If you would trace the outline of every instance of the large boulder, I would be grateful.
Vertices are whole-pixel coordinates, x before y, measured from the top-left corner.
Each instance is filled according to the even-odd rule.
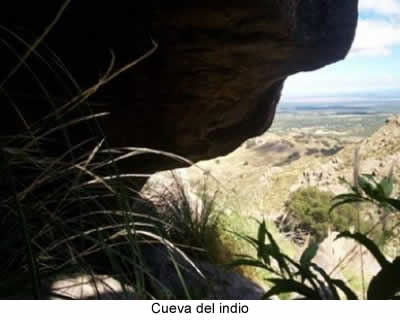
[[[152,38],[158,43],[158,49],[153,55],[100,89],[92,98],[94,111],[110,111],[110,116],[103,118],[103,128],[111,146],[148,147],[176,153],[195,161],[216,157],[232,151],[248,138],[261,134],[271,126],[284,82],[289,75],[303,71],[311,71],[342,59],[346,56],[353,40],[357,21],[357,0],[244,0],[193,1],[173,0],[165,1],[150,0],[146,1],[122,1],[117,3],[81,1],[72,1],[38,49],[46,63],[34,54],[29,60],[36,74],[54,80],[67,70],[72,74],[80,88],[87,88],[106,72],[111,60],[110,50],[115,54],[115,69],[139,57],[152,48]],[[18,42],[10,30],[32,43],[56,15],[64,0],[54,0],[39,11],[34,1],[8,0],[0,4],[0,19],[7,28],[0,31],[8,44]],[[13,47],[16,54],[6,44],[0,48],[0,55],[2,59],[1,80],[6,76],[26,50],[26,45],[21,42]],[[181,162],[164,162],[137,158],[137,162],[127,162],[128,167],[152,172],[163,168],[183,166]],[[26,94],[27,90],[15,74],[5,87],[10,93],[19,88]],[[0,125],[10,131],[21,125],[19,118],[10,120],[10,116],[3,116]],[[35,120],[45,113],[37,103],[28,107],[35,110],[25,117],[25,121]],[[68,88],[71,96],[80,90],[64,75],[64,81],[58,84]],[[59,82],[55,80],[45,82],[50,91]],[[52,73],[46,64],[54,66]],[[51,48],[57,55],[52,54],[47,48]],[[37,89],[45,99],[45,93]],[[61,65],[60,60],[64,62],[66,69]]]

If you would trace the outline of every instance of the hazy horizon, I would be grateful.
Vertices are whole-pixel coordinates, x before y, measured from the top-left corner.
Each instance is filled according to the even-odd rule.
[[[371,91],[348,93],[327,94],[311,95],[298,95],[286,96],[284,90],[279,105],[306,104],[328,104],[363,105],[373,105],[385,103],[392,103],[396,104],[398,101],[399,107],[400,107],[400,90],[393,91],[392,90],[388,91]]]

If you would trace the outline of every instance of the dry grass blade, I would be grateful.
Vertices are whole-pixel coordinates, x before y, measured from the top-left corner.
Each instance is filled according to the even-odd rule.
[[[55,132],[69,127],[73,125],[93,119],[106,116],[110,113],[108,112],[103,112],[95,114],[85,116],[75,119],[54,127],[37,137],[34,137],[31,142],[27,144],[27,147],[31,147],[33,144],[37,143],[38,140],[42,139],[47,136],[51,135],[50,134]]]
[[[100,183],[112,193],[116,193],[114,189],[105,181],[103,177],[95,174],[89,170],[84,167],[77,164],[72,166],[80,170],[85,173],[94,178],[93,183]],[[75,188],[77,187],[76,185]],[[78,187],[80,187],[79,185]]]
[[[83,103],[91,96],[95,93],[103,86],[120,75],[122,73],[132,68],[138,64],[152,55],[158,48],[158,44],[152,39],[153,48],[140,57],[129,63],[123,67],[113,72],[111,72],[114,62],[114,56],[112,53],[112,60],[108,69],[105,76],[104,76],[94,85],[83,91],[78,95],[74,97],[74,98],[57,109],[57,114],[62,114],[67,108],[69,113],[71,111]],[[55,115],[53,114],[49,114],[48,117]]]
[[[27,122],[23,114],[18,106],[4,89],[0,87],[0,90],[1,94],[5,96],[8,100],[17,114],[18,118],[19,118],[26,129],[32,138],[34,136],[30,129],[30,127]]]
[[[91,139],[83,141],[67,151],[59,157],[55,159],[37,159],[36,157],[32,159],[33,164],[40,165],[44,168],[42,171],[34,180],[31,184],[18,194],[18,200],[23,201],[27,195],[33,192],[35,188],[44,184],[52,179],[53,179],[54,174],[61,175],[72,169],[68,166],[68,162],[63,161],[70,152],[76,149],[80,148],[90,141]],[[8,152],[13,151],[5,147],[4,151]],[[58,166],[60,168],[54,168]],[[15,151],[20,151],[19,149]]]
[[[9,73],[6,77],[0,84],[0,88],[4,88],[4,86],[9,79],[13,77],[13,76],[25,62],[29,57],[36,49],[39,45],[46,37],[60,19],[63,13],[67,7],[68,7],[71,2],[71,0],[66,0],[61,7],[53,20],[45,29],[41,36],[37,38],[33,44],[32,44],[24,55],[11,71]]]
[[[127,147],[116,149],[109,149],[102,151],[105,153],[117,154],[124,153],[122,156],[116,157],[109,161],[100,165],[105,166],[110,164],[115,163],[128,158],[143,154],[152,154],[164,156],[168,158],[173,159],[190,166],[195,164],[188,159],[172,153],[158,150],[149,148]]]
[[[92,234],[104,231],[116,229],[126,229],[126,228],[135,230],[136,227],[146,227],[155,228],[154,224],[141,222],[132,222],[128,223],[123,223],[110,225],[102,227],[98,227],[83,231],[78,233],[74,235],[69,236],[64,239],[59,241],[51,246],[47,248],[47,251],[51,251],[64,244],[80,238],[82,237],[86,237]],[[124,230],[119,230],[105,239],[103,240],[113,240],[118,237],[125,235],[126,231]]]
[[[103,176],[101,180],[101,181],[98,180],[97,178],[86,182],[82,184],[82,186],[94,184],[100,183],[98,182],[104,181],[117,180],[125,178],[148,178],[152,175],[150,174],[117,174],[119,175]]]
[[[213,175],[211,173],[209,170],[204,169],[196,163],[184,157],[178,155],[174,153],[158,150],[150,148],[132,147],[117,148],[119,149],[114,148],[103,150],[104,153],[119,154],[123,153],[123,155],[116,157],[109,161],[104,163],[100,164],[97,168],[115,163],[128,158],[143,154],[151,154],[163,156],[174,160],[188,166],[192,166],[198,169],[202,172],[207,176],[211,177],[221,188],[227,192],[232,190],[225,187],[225,184],[223,183]]]
[[[133,173],[119,174],[117,166],[110,166],[121,160],[141,154],[148,153],[169,157],[187,165],[194,165],[191,161],[171,153],[145,148],[126,148],[103,151],[106,139],[96,142],[91,138],[74,145],[67,129],[84,122],[89,122],[90,129],[98,130],[95,135],[102,134],[96,119],[109,114],[104,112],[77,117],[73,117],[72,111],[78,108],[103,86],[149,57],[158,49],[158,44],[152,40],[152,46],[146,53],[118,70],[114,70],[116,58],[112,51],[109,67],[96,84],[84,90],[80,89],[60,59],[54,54],[49,54],[50,49],[41,44],[71,2],[66,0],[55,17],[40,36],[30,44],[5,27],[0,27],[7,32],[6,38],[17,42],[15,48],[6,41],[1,40],[17,63],[11,66],[5,78],[0,79],[0,92],[10,103],[26,130],[24,134],[5,138],[5,147],[2,151],[10,160],[13,181],[17,183],[14,193],[22,218],[26,219],[23,232],[19,228],[13,201],[2,201],[9,213],[1,219],[5,220],[1,249],[11,258],[1,265],[3,274],[13,273],[16,278],[29,280],[22,284],[0,278],[0,298],[9,296],[10,282],[18,296],[20,289],[31,291],[29,279],[26,274],[29,270],[38,272],[32,275],[31,283],[42,279],[49,280],[75,272],[89,271],[106,265],[111,275],[121,275],[127,282],[146,291],[142,284],[144,277],[153,277],[141,256],[142,244],[155,243],[165,245],[171,258],[178,257],[170,252],[178,253],[200,276],[205,277],[189,257],[172,242],[163,238],[165,221],[156,216],[134,212],[138,208],[147,207],[136,198],[137,194],[122,179],[147,177],[151,175]],[[35,87],[39,88],[37,95],[7,92],[3,89],[22,67],[28,76],[26,80],[33,79]],[[32,119],[20,110],[25,110],[14,98],[20,98],[30,107],[29,103],[37,98],[43,100],[50,112],[38,120]],[[33,71],[45,66],[45,76],[49,70],[54,73],[55,83],[47,88],[42,82],[42,76]],[[22,232],[31,247],[32,266],[27,265],[25,249],[21,244]],[[50,93],[58,82],[62,83],[61,88],[66,89],[62,97],[52,97]],[[7,184],[4,184],[5,195],[11,199]],[[66,79],[63,74],[56,74],[58,70],[65,71]],[[75,90],[80,92],[70,99]],[[58,139],[59,133],[63,134],[63,140]],[[42,57],[51,56],[48,62]],[[93,187],[85,187],[92,184],[100,184]],[[98,252],[101,261],[96,260]],[[25,121],[24,115],[29,120],[37,122]]]
[[[139,231],[141,230],[135,232],[140,235],[140,234],[154,239],[159,241],[161,243],[165,244],[168,248],[173,250],[180,254],[184,260],[190,264],[193,268],[202,278],[206,279],[205,275],[201,272],[201,271],[185,253],[176,246],[176,245],[162,237],[157,235],[156,234],[145,231]]]
[[[91,162],[97,153],[100,149],[103,144],[105,139],[103,138],[96,146],[89,155],[87,159],[83,165],[82,167],[87,168],[88,166]]]

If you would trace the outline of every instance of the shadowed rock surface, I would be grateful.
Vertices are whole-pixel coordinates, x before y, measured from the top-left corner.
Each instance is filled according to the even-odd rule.
[[[154,247],[148,249],[146,256],[147,262],[152,269],[152,274],[157,281],[153,281],[153,290],[158,291],[167,289],[180,299],[185,297],[183,285],[176,271],[176,266],[178,266],[182,275],[185,280],[185,284],[189,290],[194,295],[191,299],[210,299],[233,300],[250,300],[261,299],[265,291],[257,284],[239,274],[226,269],[222,266],[213,264],[203,261],[194,261],[197,271],[180,255],[173,253],[169,253],[166,249]]]
[[[298,72],[314,70],[344,58],[353,40],[357,19],[357,0],[253,0],[185,1],[181,0],[161,1],[154,0],[145,2],[131,1],[108,4],[72,1],[59,22],[43,43],[53,50],[75,78],[80,88],[86,88],[106,72],[111,60],[110,49],[115,53],[115,67],[121,66],[135,59],[151,48],[151,37],[160,45],[156,53],[97,92],[93,99],[93,111],[109,111],[110,115],[103,119],[104,132],[112,146],[148,147],[176,153],[195,161],[216,157],[232,151],[248,138],[261,134],[271,126],[285,77]],[[30,43],[49,24],[64,1],[53,1],[42,10],[36,10],[37,3],[6,0],[0,6],[0,17],[3,25],[16,32]],[[145,158],[126,163],[127,168],[151,172],[165,168],[182,166],[182,163]],[[56,76],[36,56],[29,60],[51,91],[57,85]],[[3,62],[0,71],[2,80],[18,59],[3,45],[0,52]],[[20,126],[12,111],[1,120],[2,128],[11,131]],[[59,74],[61,69],[56,58],[42,45],[38,49]],[[18,77],[14,77],[4,88],[10,92],[22,87]],[[36,119],[46,112],[35,105],[31,118],[27,115],[27,121]],[[63,79],[72,96],[80,91],[70,81]],[[13,36],[2,28],[0,32],[7,41],[12,42]],[[15,48],[21,54],[27,49],[19,43]],[[82,139],[80,131],[77,136]]]

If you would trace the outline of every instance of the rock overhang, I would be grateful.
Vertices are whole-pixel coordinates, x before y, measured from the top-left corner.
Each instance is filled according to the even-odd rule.
[[[102,120],[102,125],[109,144],[116,147],[146,147],[176,153],[193,161],[203,160],[223,155],[232,151],[247,139],[263,133],[272,123],[285,79],[292,74],[317,69],[345,58],[351,46],[356,29],[358,0],[318,0],[184,1],[180,0],[162,1],[152,0],[142,4],[132,1],[112,5],[99,4],[94,12],[92,6],[81,2],[72,3],[45,43],[63,58],[84,88],[99,75],[99,70],[105,70],[109,60],[109,50],[113,50],[118,66],[133,60],[151,48],[152,37],[158,44],[157,52],[134,68],[130,69],[98,92],[93,98],[102,102],[96,111],[106,111],[111,114]],[[124,169],[152,172],[181,165],[183,163],[150,157],[138,158],[125,162]],[[17,11],[13,24],[19,21],[40,33],[44,22],[35,19]],[[12,9],[8,8],[8,17],[12,16]],[[90,11],[91,23],[86,20]],[[71,45],[80,50],[72,50]]]

